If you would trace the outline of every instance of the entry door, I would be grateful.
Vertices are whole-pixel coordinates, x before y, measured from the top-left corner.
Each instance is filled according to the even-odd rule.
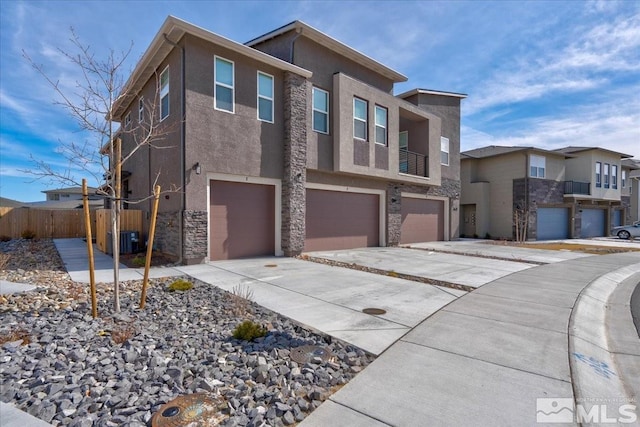
[[[477,234],[476,229],[476,204],[467,204],[462,206],[463,216],[462,230],[462,234],[466,237],[473,237]]]

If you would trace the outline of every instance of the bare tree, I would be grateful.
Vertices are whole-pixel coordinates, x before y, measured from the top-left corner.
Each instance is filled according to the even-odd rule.
[[[524,243],[527,239],[527,235],[529,218],[529,211],[525,207],[524,202],[520,202],[515,205],[513,217],[515,229],[515,235],[516,241],[520,243]]]
[[[72,27],[70,40],[74,51],[57,50],[77,68],[81,77],[75,82],[75,88],[69,90],[48,74],[43,65],[38,64],[23,50],[23,55],[32,66],[53,88],[59,99],[55,104],[63,107],[78,124],[84,135],[90,135],[89,139],[81,143],[70,141],[62,142],[58,152],[67,160],[67,169],[59,170],[47,162],[32,158],[36,168],[26,171],[39,179],[45,179],[65,185],[79,186],[82,178],[74,176],[73,171],[78,170],[93,177],[95,182],[105,182],[98,188],[98,193],[110,201],[114,283],[114,311],[120,311],[119,258],[120,213],[123,203],[138,203],[153,197],[152,189],[158,181],[160,172],[155,171],[155,182],[150,187],[148,196],[132,201],[123,199],[121,192],[121,175],[122,165],[131,159],[139,149],[145,146],[159,147],[156,143],[166,138],[174,129],[167,125],[161,126],[157,117],[159,97],[159,77],[156,73],[155,95],[149,100],[145,100],[144,110],[146,114],[145,119],[134,126],[119,126],[120,118],[114,116],[114,107],[125,99],[126,90],[122,76],[122,69],[131,51],[133,44],[121,52],[110,51],[105,59],[98,59],[88,45],[84,45]],[[178,191],[175,185],[168,191]]]

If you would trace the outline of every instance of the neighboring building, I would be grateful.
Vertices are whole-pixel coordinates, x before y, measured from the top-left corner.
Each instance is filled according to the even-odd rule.
[[[122,122],[123,149],[126,153],[136,126],[158,118],[171,133],[159,143],[164,149],[142,148],[125,167],[127,196],[133,199],[149,195],[157,172],[162,171],[158,181],[164,190],[174,184],[185,191],[167,194],[162,199],[156,234],[157,249],[180,258],[184,263],[262,255],[295,255],[305,251],[391,245],[430,240],[447,240],[458,236],[460,102],[466,95],[428,90],[415,90],[393,97],[394,84],[408,78],[298,20],[242,45],[173,17],[168,17],[129,79],[113,114]],[[158,111],[145,111],[146,100],[155,99],[158,87]],[[136,206],[148,212],[152,206],[150,201]]]
[[[630,224],[637,221],[640,221],[640,161],[633,159],[623,159],[621,163],[622,165],[621,185],[622,203],[629,205],[629,214],[627,218],[626,224]]]
[[[46,194],[46,201],[54,201],[77,200],[82,200],[82,187],[69,187],[65,188],[41,191]],[[95,196],[97,189],[92,187],[88,187],[88,193]]]
[[[632,211],[625,182],[623,188],[622,177],[627,176],[630,166],[623,167],[623,162],[631,156],[605,149],[589,147],[569,147],[552,151],[531,147],[515,147],[489,146],[461,153],[462,208],[460,235],[512,239],[516,236],[514,216],[527,217],[527,238],[540,240],[604,236],[608,235],[611,226],[631,222]]]

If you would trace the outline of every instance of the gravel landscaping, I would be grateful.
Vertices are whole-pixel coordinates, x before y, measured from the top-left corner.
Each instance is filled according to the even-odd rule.
[[[169,291],[168,286],[174,279],[151,280],[145,310],[138,309],[142,281],[122,282],[121,313],[113,313],[111,284],[98,284],[99,319],[92,319],[87,286],[70,281],[51,239],[31,241],[19,239],[0,243],[0,279],[38,285],[37,290],[31,293],[0,296],[0,385],[0,399],[54,425],[85,426],[150,426],[152,417],[162,405],[181,395],[204,392],[221,404],[215,418],[225,426],[275,426],[296,424],[373,360],[372,356],[359,349],[336,340],[307,330],[294,322],[245,299],[202,282],[190,280],[194,286],[188,291]],[[233,330],[246,319],[265,327],[268,335],[250,342],[232,338]],[[310,345],[322,346],[324,351],[312,355]],[[307,362],[293,361],[306,351]]]

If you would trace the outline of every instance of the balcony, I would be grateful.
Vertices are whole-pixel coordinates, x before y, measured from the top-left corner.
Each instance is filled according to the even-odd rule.
[[[403,149],[399,149],[399,172],[401,173],[423,177],[428,177],[428,156]]]
[[[590,183],[571,181],[564,181],[564,194],[590,195]]]

